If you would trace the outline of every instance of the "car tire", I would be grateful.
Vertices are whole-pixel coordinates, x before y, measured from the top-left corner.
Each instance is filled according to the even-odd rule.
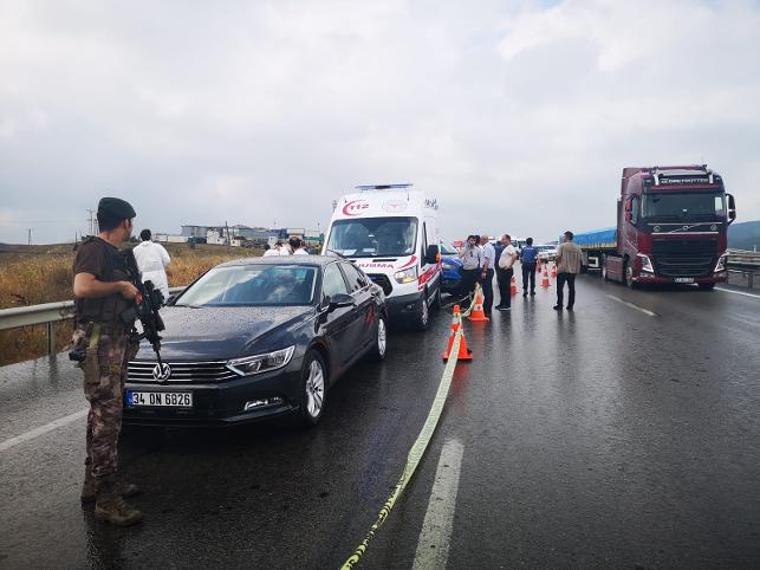
[[[316,425],[320,420],[324,412],[326,400],[327,376],[327,368],[321,354],[315,350],[309,350],[305,356],[301,376],[301,399],[299,412],[300,422],[304,427],[311,427]]]
[[[374,342],[370,354],[371,359],[375,361],[383,361],[385,358],[387,350],[387,340],[388,330],[386,317],[381,314],[378,317],[376,332]]]
[[[416,318],[416,323],[415,323],[417,330],[424,331],[428,329],[430,324],[430,309],[427,297],[423,295],[421,303],[421,309]]]

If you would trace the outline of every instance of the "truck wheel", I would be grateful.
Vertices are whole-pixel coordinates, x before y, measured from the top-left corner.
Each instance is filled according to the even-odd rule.
[[[633,279],[633,268],[626,262],[624,265],[624,273],[625,283],[628,288],[632,289],[636,288],[636,283]]]

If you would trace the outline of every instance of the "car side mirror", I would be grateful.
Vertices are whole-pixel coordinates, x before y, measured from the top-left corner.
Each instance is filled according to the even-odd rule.
[[[734,196],[730,194],[727,194],[728,200],[728,218],[730,221],[729,223],[736,219],[736,208]]]
[[[440,260],[440,249],[438,245],[429,245],[426,252],[425,259],[425,264],[437,264]]]
[[[350,307],[354,306],[355,302],[352,296],[348,294],[343,293],[339,293],[329,298],[328,312],[331,312],[339,308]]]

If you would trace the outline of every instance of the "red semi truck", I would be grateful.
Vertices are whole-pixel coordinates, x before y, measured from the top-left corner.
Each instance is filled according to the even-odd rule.
[[[726,193],[721,175],[702,165],[658,167],[628,167],[623,169],[620,196],[617,203],[617,227],[577,234],[575,240],[584,252],[584,267],[590,270],[601,270],[602,278],[623,282],[632,287],[643,284],[693,283],[707,289],[727,279],[726,267],[727,229],[736,216],[734,196]]]

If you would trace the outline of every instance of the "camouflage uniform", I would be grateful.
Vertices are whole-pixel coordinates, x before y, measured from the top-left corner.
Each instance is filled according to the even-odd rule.
[[[128,361],[134,358],[138,344],[130,339],[132,322],[124,320],[124,314],[130,307],[130,303],[117,294],[97,299],[77,299],[76,304],[76,326],[72,340],[74,347],[86,353],[84,360],[78,363],[84,374],[84,392],[90,406],[87,422],[86,461],[87,475],[101,481],[115,475],[118,466],[117,447],[121,426],[124,383]],[[123,257],[115,247],[98,238],[90,238],[79,249],[74,265],[74,273],[86,272],[105,282],[128,280],[129,277]]]

